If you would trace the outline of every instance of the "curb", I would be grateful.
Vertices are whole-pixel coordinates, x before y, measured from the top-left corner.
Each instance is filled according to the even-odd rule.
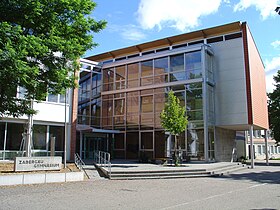
[[[1,175],[0,178],[0,186],[23,185],[30,184],[38,184],[51,183],[64,182],[83,181],[84,179],[84,172],[69,172],[67,173],[44,173],[26,174],[6,175]]]

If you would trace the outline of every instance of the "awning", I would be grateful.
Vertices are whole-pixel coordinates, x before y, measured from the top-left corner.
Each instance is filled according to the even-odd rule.
[[[103,133],[120,133],[120,131],[118,130],[113,130],[101,129],[92,127],[88,125],[77,124],[76,129],[77,131],[88,132]]]

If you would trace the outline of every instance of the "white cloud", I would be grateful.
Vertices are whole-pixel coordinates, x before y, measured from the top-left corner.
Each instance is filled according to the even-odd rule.
[[[280,40],[277,40],[273,42],[270,44],[276,49],[280,47]]]
[[[263,20],[264,20],[270,16],[276,15],[276,12],[274,11],[276,7],[279,3],[279,0],[240,0],[234,7],[234,11],[240,11],[245,10],[250,7],[255,7],[257,11],[259,11],[261,15]]]
[[[138,41],[142,40],[146,38],[146,34],[143,33],[139,28],[134,25],[126,25],[126,26],[122,28],[121,35],[124,39],[132,41]]]
[[[111,32],[115,33],[119,33],[122,38],[129,41],[140,41],[146,38],[146,34],[141,31],[141,27],[140,29],[138,26],[131,24],[127,25],[109,25],[108,30]]]
[[[138,9],[137,14],[138,20],[140,24],[143,29],[152,29],[156,27],[160,30],[164,26],[173,27],[181,31],[185,31],[195,27],[199,25],[199,17],[209,15],[217,12],[219,7],[223,1],[221,0],[213,0],[209,1],[201,0],[148,0],[141,0]]]
[[[269,61],[265,61],[266,80],[266,88],[267,92],[272,92],[275,87],[274,88],[274,83],[275,83],[272,77],[276,75],[278,70],[280,70],[280,55],[277,57],[271,58],[273,59]]]

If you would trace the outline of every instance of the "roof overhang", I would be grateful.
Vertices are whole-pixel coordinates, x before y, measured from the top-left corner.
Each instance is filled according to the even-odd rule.
[[[138,53],[145,51],[152,50],[161,47],[165,47],[182,43],[188,41],[193,41],[210,37],[217,36],[223,34],[232,33],[236,32],[241,31],[241,22],[237,21],[238,22],[235,22],[223,25],[205,29],[173,36],[160,39],[140,44],[132,46],[111,51],[92,56],[85,58],[87,59],[100,62],[101,61],[110,60],[119,57],[127,55],[130,55]]]
[[[76,129],[76,130],[80,132],[95,133],[120,133],[120,131],[118,130],[113,130],[101,129],[92,127],[88,125],[77,124]]]

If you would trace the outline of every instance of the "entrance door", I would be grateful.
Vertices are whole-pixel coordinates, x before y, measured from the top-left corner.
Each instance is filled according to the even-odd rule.
[[[138,159],[139,155],[139,133],[138,131],[136,132],[127,132],[126,135],[126,158],[129,159]]]
[[[84,136],[83,141],[83,146],[82,155],[83,159],[93,159],[95,150],[96,151],[103,151],[107,152],[108,146],[107,148],[108,141],[107,143],[107,138],[103,136],[96,137],[90,136]]]

